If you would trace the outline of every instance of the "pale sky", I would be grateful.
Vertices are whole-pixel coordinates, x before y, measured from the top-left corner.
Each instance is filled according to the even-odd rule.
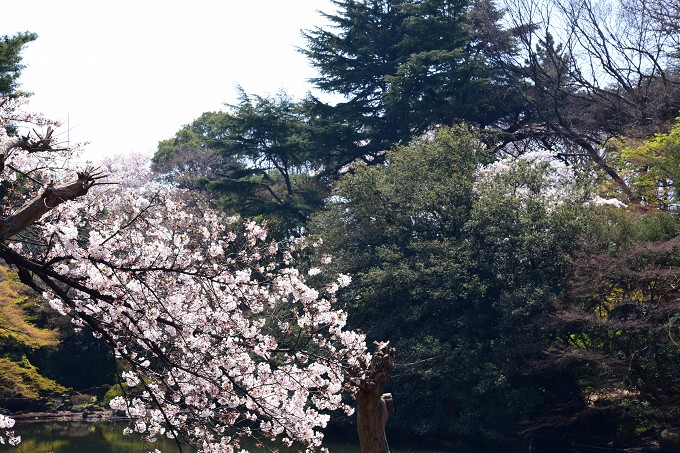
[[[329,0],[126,0],[106,1],[84,0],[23,0],[3,3],[0,19],[0,35],[12,35],[23,30],[38,33],[38,39],[25,48],[23,61],[27,66],[20,79],[22,89],[33,93],[28,108],[63,122],[61,139],[75,143],[88,141],[85,156],[95,160],[100,156],[136,152],[153,153],[159,140],[171,138],[181,126],[190,122],[204,112],[223,109],[223,104],[237,101],[235,86],[239,83],[247,92],[261,95],[274,94],[282,88],[296,98],[303,97],[312,86],[306,80],[316,75],[304,56],[294,50],[305,45],[299,30],[325,24],[318,11],[332,12],[332,6]],[[65,132],[70,123],[70,134]]]

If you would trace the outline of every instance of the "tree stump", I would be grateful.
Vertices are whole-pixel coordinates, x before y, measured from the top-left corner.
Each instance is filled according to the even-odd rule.
[[[385,433],[385,424],[393,412],[393,402],[391,393],[383,393],[383,388],[390,377],[395,365],[395,350],[386,343],[376,343],[377,349],[369,364],[361,363],[361,374],[357,381],[357,388],[354,394],[357,404],[357,425],[360,443],[361,453],[389,453],[389,448]]]

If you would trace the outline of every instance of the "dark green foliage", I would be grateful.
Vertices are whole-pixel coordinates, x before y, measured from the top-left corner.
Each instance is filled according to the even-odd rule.
[[[348,309],[352,326],[365,330],[371,339],[390,340],[399,353],[399,362],[390,388],[401,407],[409,409],[396,413],[390,427],[420,434],[457,434],[497,438],[517,432],[519,425],[531,419],[570,383],[552,379],[549,369],[534,366],[549,341],[543,327],[556,299],[562,292],[574,235],[580,230],[581,200],[576,190],[568,186],[559,188],[566,198],[560,203],[540,195],[554,188],[548,180],[553,170],[546,164],[516,163],[512,172],[485,180],[478,171],[494,157],[484,149],[477,135],[464,128],[441,129],[433,139],[422,139],[387,154],[388,166],[359,168],[355,175],[342,178],[328,210],[316,218],[312,230],[324,238],[324,252],[333,253],[335,269],[353,275],[353,283],[341,296]]]
[[[105,385],[111,385],[116,382],[116,374],[117,370],[116,363],[109,348],[103,340],[95,339],[90,329],[75,331],[69,326],[61,325],[63,340],[57,349],[42,349],[28,354],[29,359],[41,370],[43,374],[65,386],[77,391],[81,391]]]
[[[33,33],[25,32],[12,36],[5,35],[0,37],[0,95],[8,95],[15,94],[18,88],[18,84],[17,80],[22,70],[25,66],[21,64],[21,51],[26,44],[36,39],[37,35]]]
[[[176,183],[209,191],[215,198],[215,204],[229,213],[256,218],[266,218],[273,233],[285,235],[296,231],[305,224],[309,215],[321,205],[326,192],[325,186],[320,183],[316,175],[327,159],[320,149],[312,145],[312,135],[308,121],[300,104],[294,102],[284,94],[271,98],[241,94],[240,104],[229,106],[228,112],[208,112],[178,132],[174,139],[161,142],[154,158],[154,169]]]
[[[492,106],[490,84],[491,71],[481,53],[485,41],[479,33],[471,29],[472,17],[485,20],[490,29],[498,30],[496,23],[498,17],[491,13],[473,15],[477,7],[491,9],[489,2],[476,2],[472,5],[466,0],[336,0],[337,14],[323,14],[332,24],[329,28],[318,28],[306,32],[307,47],[301,50],[321,74],[312,81],[324,92],[342,95],[346,100],[333,106],[326,105],[314,112],[330,124],[350,124],[359,134],[361,146],[357,148],[345,143],[345,153],[352,157],[369,154],[377,156],[397,143],[404,142],[436,125],[449,124],[460,119],[488,125],[498,117],[498,106]]]

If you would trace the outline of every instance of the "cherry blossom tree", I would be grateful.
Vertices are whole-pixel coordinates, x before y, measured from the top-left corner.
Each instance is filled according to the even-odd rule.
[[[127,432],[135,431],[151,439],[164,435],[205,452],[230,452],[242,446],[243,437],[278,440],[289,445],[297,441],[310,450],[320,447],[329,410],[353,411],[341,398],[343,391],[369,387],[371,354],[367,353],[363,334],[344,329],[346,314],[334,307],[334,293],[351,279],[343,274],[325,288],[316,290],[307,284],[304,275],[292,266],[296,255],[309,245],[302,239],[288,245],[269,241],[264,226],[222,215],[191,194],[150,180],[140,161],[122,166],[113,162],[96,169],[89,167],[74,171],[74,150],[59,148],[52,132],[55,124],[39,116],[24,113],[22,99],[0,99],[0,160],[2,200],[0,258],[17,268],[22,281],[40,292],[53,308],[105,340],[125,367],[121,374],[126,394],[111,401],[111,408],[127,413],[133,421]],[[18,437],[9,431],[5,437],[15,443]],[[11,421],[0,420],[0,427],[11,428]],[[7,135],[7,129],[20,131],[14,136]]]

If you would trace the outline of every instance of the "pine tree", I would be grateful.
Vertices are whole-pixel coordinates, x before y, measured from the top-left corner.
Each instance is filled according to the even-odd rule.
[[[317,27],[304,33],[308,44],[302,51],[320,74],[313,81],[321,91],[345,97],[344,101],[332,106],[320,102],[312,103],[314,116],[332,124],[351,124],[360,134],[358,145],[348,151],[348,158],[366,154],[375,156],[399,142],[405,142],[435,126],[465,120],[483,124],[490,124],[492,106],[484,101],[488,94],[481,94],[488,83],[488,69],[472,46],[473,34],[467,23],[472,6],[468,0],[334,0],[339,12],[323,15],[333,26],[326,28]]]

